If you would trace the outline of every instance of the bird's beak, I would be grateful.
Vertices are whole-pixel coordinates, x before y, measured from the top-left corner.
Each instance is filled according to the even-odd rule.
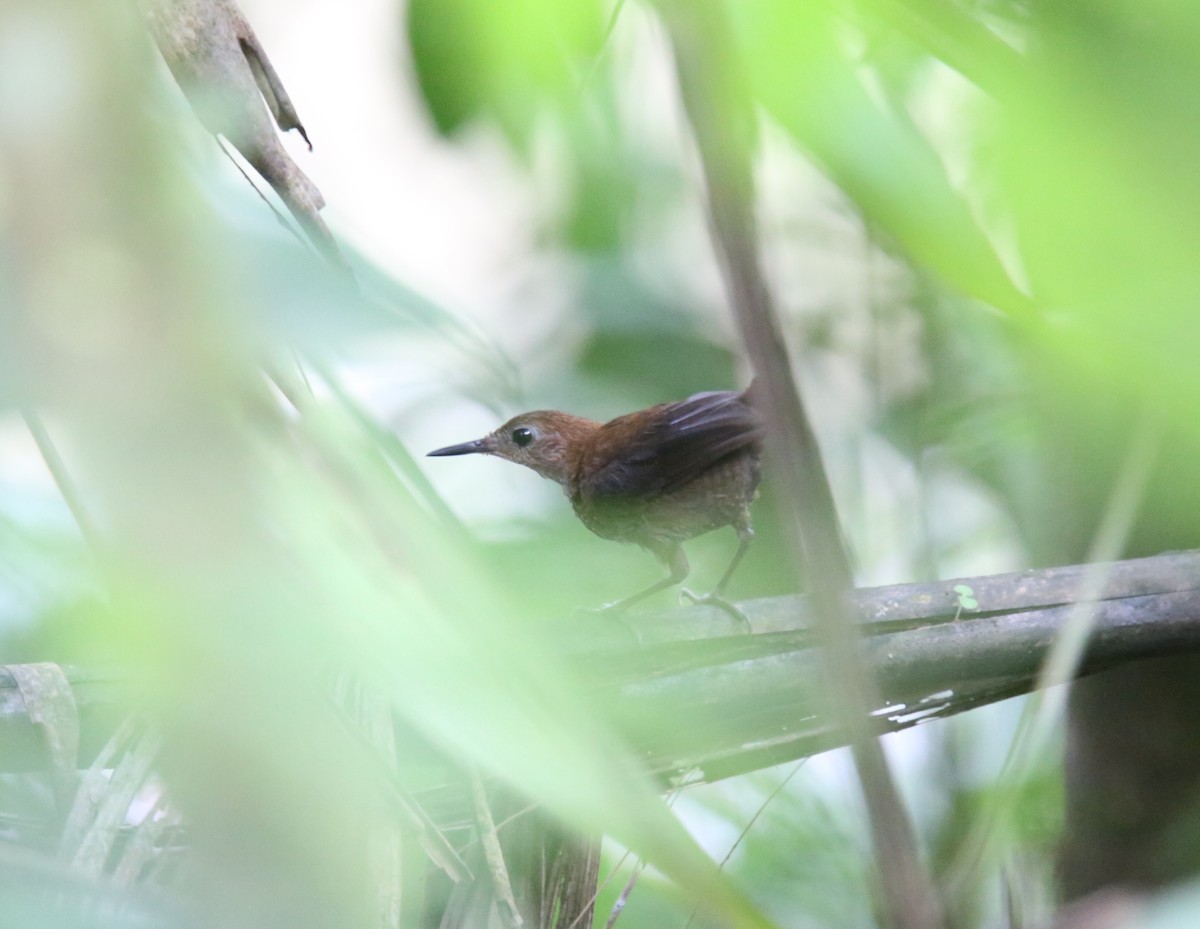
[[[486,437],[485,438],[440,448],[427,453],[427,457],[455,456],[478,453],[488,453],[492,449]]]

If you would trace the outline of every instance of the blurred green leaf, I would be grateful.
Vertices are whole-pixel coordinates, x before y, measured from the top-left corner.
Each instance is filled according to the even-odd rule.
[[[737,7],[744,59],[756,95],[768,112],[806,149],[871,222],[891,236],[915,260],[967,294],[1023,318],[1031,308],[1006,271],[985,231],[976,223],[965,199],[952,187],[940,158],[903,110],[869,92],[843,38],[846,29],[823,4],[811,4],[799,9],[784,0],[757,0]]]
[[[498,5],[482,0],[415,0],[407,5],[407,27],[417,79],[438,130],[449,135],[480,115],[495,119],[522,150],[527,144],[538,113],[546,103],[572,106],[579,92],[579,75],[599,50],[604,25],[600,4],[591,0],[524,0]]]

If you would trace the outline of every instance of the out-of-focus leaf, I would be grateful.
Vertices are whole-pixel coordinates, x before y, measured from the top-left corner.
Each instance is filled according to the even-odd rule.
[[[1194,363],[1200,340],[1200,314],[1194,312],[1200,280],[1195,256],[1200,245],[1200,178],[1194,168],[1200,147],[1200,125],[1191,88],[1200,83],[1200,8],[1164,1],[1147,6],[1114,2],[1079,6],[1067,3],[1035,5],[1033,23],[1036,37],[1026,91],[1002,110],[1001,163],[1025,266],[1038,301],[1053,308],[1054,327],[1044,334],[1055,351],[1073,356],[1081,372],[1091,369],[1095,378],[1156,388],[1156,403],[1179,403],[1179,412],[1191,409],[1200,393],[1200,367]]]
[[[366,857],[375,903],[373,921],[374,929],[400,929],[403,895],[402,863],[403,833],[400,819],[381,815],[367,824]],[[397,745],[393,718],[388,706],[364,691],[343,675],[339,675],[334,685],[334,699],[346,710],[349,725],[353,726],[371,753],[378,756],[378,764],[384,777],[394,781],[397,764]],[[405,794],[401,795],[397,784],[397,800],[404,804],[417,826],[416,832],[431,860],[457,880],[469,875],[453,850],[424,814],[419,805]]]
[[[694,392],[734,386],[734,359],[729,349],[703,330],[699,316],[651,289],[646,282],[616,261],[594,258],[588,264],[580,298],[581,307],[593,326],[592,334],[584,341],[577,361],[582,374],[596,381],[594,390],[612,416],[649,404],[685,396]]]
[[[340,247],[354,273],[354,281],[319,261],[293,237],[281,233],[278,223],[262,200],[242,184],[231,184],[202,171],[193,180],[219,208],[219,218],[226,223],[226,248],[218,257],[233,264],[241,286],[246,289],[246,304],[270,340],[286,342],[304,351],[326,355],[359,340],[394,333],[435,334],[473,352],[482,364],[487,353],[478,336],[445,307],[399,281],[364,254],[348,245]],[[253,267],[242,264],[252,255]]]
[[[620,137],[616,127],[612,126],[607,134],[596,131],[586,119],[569,124],[575,128],[570,139],[573,150],[571,154],[575,176],[562,230],[564,241],[583,254],[608,252],[618,248],[627,238],[629,225],[639,191],[644,186],[635,175],[637,167],[628,148],[615,142]]]
[[[1195,412],[1200,400],[1200,316],[1195,309],[1200,293],[1196,256],[1200,249],[1200,178],[1194,168],[1200,153],[1200,125],[1191,88],[1200,82],[1200,8],[1167,0],[1145,4],[1114,2],[1094,4],[1051,3],[1031,5],[1029,69],[1011,79],[1016,92],[1001,107],[994,151],[1000,195],[1008,208],[1026,276],[1048,322],[1025,347],[1023,377],[1041,452],[1041,510],[1055,513],[1030,520],[1040,548],[1058,558],[1083,551],[1128,447],[1129,437],[1149,416],[1162,424],[1160,448],[1141,513],[1127,543],[1132,553],[1195,545],[1200,491],[1188,476],[1200,451],[1200,430]]]
[[[613,386],[611,396],[620,397],[632,385],[653,389],[663,399],[695,392],[732,386],[734,365],[731,351],[699,337],[662,331],[656,332],[598,332],[589,339],[579,360],[583,371]],[[674,359],[669,369],[662,364],[665,358]]]
[[[979,3],[969,10],[955,4],[930,0],[859,0],[853,4],[841,4],[839,9],[868,29],[877,28],[882,33],[897,32],[905,36],[926,54],[939,59],[984,90],[1000,98],[1006,97],[1012,90],[1012,80],[1029,66],[1021,54],[994,30],[993,25],[1010,25],[1025,18],[1016,4],[997,4]]]
[[[603,30],[603,14],[596,0],[521,0],[500,4],[479,0],[415,0],[408,4],[408,32],[418,82],[439,132],[450,135],[476,116],[485,115],[497,120],[515,142],[524,143],[543,102],[571,100],[578,92],[578,72],[598,51]]]
[[[784,0],[757,0],[737,7],[742,34],[744,59],[757,97],[772,116],[805,148],[872,222],[892,236],[911,257],[966,294],[1020,317],[1029,314],[1029,302],[1013,283],[987,235],[975,221],[964,198],[951,186],[941,160],[904,112],[880,102],[868,92],[854,66],[834,15],[820,3],[799,7]]]

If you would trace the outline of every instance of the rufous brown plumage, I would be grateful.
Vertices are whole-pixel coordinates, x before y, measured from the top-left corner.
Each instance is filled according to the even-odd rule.
[[[636,543],[654,553],[670,571],[664,580],[606,607],[621,610],[660,590],[683,581],[690,569],[681,542],[722,527],[733,526],[740,540],[736,554],[712,594],[703,599],[731,609],[721,596],[753,537],[749,508],[756,495],[761,473],[762,418],[748,401],[749,390],[698,393],[678,402],[661,404],[602,423],[558,411],[539,410],[518,415],[481,439],[437,449],[430,456],[488,454],[521,464],[562,486],[578,517],[593,533],[608,539]]]

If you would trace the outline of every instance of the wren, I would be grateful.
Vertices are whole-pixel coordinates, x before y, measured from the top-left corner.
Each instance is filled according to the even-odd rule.
[[[749,507],[756,496],[761,474],[762,419],[749,400],[746,392],[722,391],[698,393],[680,401],[661,404],[601,423],[559,411],[543,410],[519,414],[483,438],[434,450],[428,456],[491,455],[520,464],[561,485],[583,525],[602,538],[638,544],[658,557],[670,573],[662,581],[600,609],[621,611],[656,592],[682,582],[691,570],[681,542],[725,526],[733,526],[740,542],[732,560],[711,594],[700,598],[682,590],[689,600],[717,605],[745,624],[745,617],[721,596],[753,538]]]

